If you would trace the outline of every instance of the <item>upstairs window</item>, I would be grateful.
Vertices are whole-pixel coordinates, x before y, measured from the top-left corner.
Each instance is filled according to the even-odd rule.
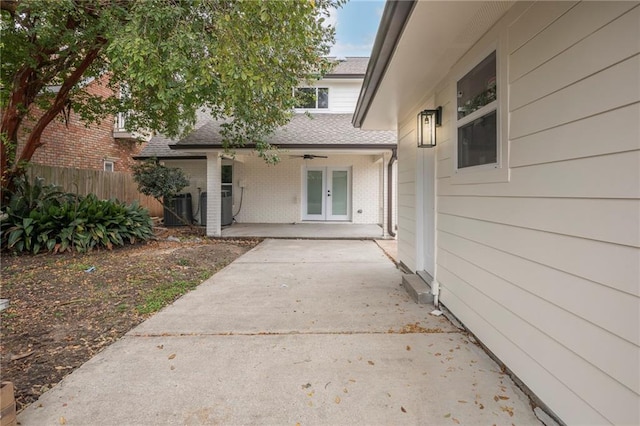
[[[461,169],[476,166],[498,164],[497,110],[498,104],[497,98],[496,69],[496,52],[494,51],[457,82],[457,168]]]
[[[294,93],[296,100],[295,108],[300,109],[328,109],[329,97],[329,89],[320,87],[307,87],[303,88],[297,88]]]

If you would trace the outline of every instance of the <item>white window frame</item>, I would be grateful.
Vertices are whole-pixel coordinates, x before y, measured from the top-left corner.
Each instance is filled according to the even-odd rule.
[[[111,160],[105,160],[107,159],[103,160],[103,170],[107,172],[114,172],[115,170],[115,162]],[[110,166],[110,170],[108,170],[108,166]]]
[[[293,92],[295,97],[296,91],[302,89],[315,89],[315,108],[296,107],[295,110],[298,111],[319,111],[323,112],[325,111],[329,111],[330,107],[330,95],[329,97],[330,89],[328,86],[301,86],[294,88]],[[327,108],[318,108],[318,89],[327,89]]]
[[[453,94],[451,113],[453,152],[453,169],[452,184],[470,184],[508,182],[510,178],[510,171],[507,164],[508,150],[506,122],[507,88],[507,57],[501,53],[501,43],[495,41],[484,46],[486,47],[479,51],[473,56],[473,60],[464,61],[464,68],[455,74],[452,82]],[[489,114],[496,111],[496,162],[494,163],[458,168],[458,129],[463,126],[479,118]],[[495,50],[496,56],[496,85],[497,93],[496,100],[488,104],[460,119],[457,116],[457,83]]]

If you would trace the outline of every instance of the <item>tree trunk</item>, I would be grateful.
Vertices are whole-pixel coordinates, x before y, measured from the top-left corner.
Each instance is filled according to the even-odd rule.
[[[96,41],[95,47],[88,52],[82,61],[63,83],[51,106],[38,120],[28,136],[25,145],[18,156],[17,152],[13,164],[9,165],[6,146],[2,145],[2,158],[0,163],[2,180],[2,186],[9,188],[12,184],[13,179],[21,174],[23,166],[26,162],[30,161],[37,148],[42,145],[41,138],[44,131],[50,122],[62,111],[69,99],[70,92],[77,84],[91,64],[95,61],[106,42],[106,39],[101,38]],[[27,76],[19,79],[20,75],[16,76],[16,82],[10,104],[4,112],[1,133],[8,138],[8,142],[17,146],[17,137],[22,119],[19,105],[25,110],[35,101],[35,95],[29,100],[29,86],[28,77],[34,73],[31,69]]]
[[[33,81],[35,70],[29,67],[25,67],[15,76],[12,89],[12,93],[8,100],[8,104],[2,113],[2,120],[0,128],[1,141],[0,154],[0,184],[3,188],[10,184],[11,178],[9,175],[10,157],[9,147],[13,147],[17,149],[18,139],[18,131],[29,105],[35,100],[35,96],[40,89],[33,90]],[[15,152],[13,154],[14,159],[15,161]]]

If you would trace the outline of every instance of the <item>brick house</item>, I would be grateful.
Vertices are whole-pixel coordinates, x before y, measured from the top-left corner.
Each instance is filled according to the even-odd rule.
[[[141,152],[144,145],[136,140],[133,135],[123,130],[123,122],[120,118],[106,117],[101,122],[86,126],[81,120],[78,114],[71,110],[66,124],[62,116],[50,123],[43,133],[42,138],[43,145],[36,150],[30,162],[36,164],[57,167],[124,172],[131,172],[131,166],[136,162],[131,158]],[[89,94],[107,97],[113,96],[113,91],[106,86],[104,79],[100,80],[96,79],[87,83],[86,90]],[[22,143],[18,147],[18,153],[22,148]]]

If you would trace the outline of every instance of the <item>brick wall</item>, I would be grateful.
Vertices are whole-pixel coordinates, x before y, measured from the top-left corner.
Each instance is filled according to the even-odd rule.
[[[282,154],[282,161],[277,166],[269,165],[254,154],[238,155],[236,161],[223,160],[222,164],[233,164],[233,213],[240,211],[235,220],[241,223],[293,223],[302,221],[302,173],[305,161],[299,158],[293,158],[286,154]],[[323,166],[350,167],[352,171],[352,223],[381,224],[383,220],[383,204],[385,197],[384,188],[380,186],[383,182],[383,165],[387,164],[380,160],[381,155],[346,155],[330,154],[328,159],[319,158],[305,162],[309,166]],[[166,160],[166,166],[183,168],[191,183],[183,192],[191,192],[194,212],[197,210],[198,188],[206,192],[206,160]],[[245,186],[241,210],[240,210],[241,180]]]
[[[114,162],[114,171],[123,172],[130,172],[130,166],[136,162],[130,157],[139,153],[143,145],[135,141],[115,140],[113,136],[114,118],[110,116],[105,118],[99,123],[86,127],[77,114],[71,111],[68,127],[63,121],[61,116],[50,123],[43,133],[42,138],[43,145],[37,149],[32,159],[32,163],[52,166],[96,170],[103,170],[105,158]],[[106,97],[113,95],[112,91],[104,85],[104,81],[94,80],[86,89],[89,93]],[[18,154],[21,150],[23,145],[19,144]]]

